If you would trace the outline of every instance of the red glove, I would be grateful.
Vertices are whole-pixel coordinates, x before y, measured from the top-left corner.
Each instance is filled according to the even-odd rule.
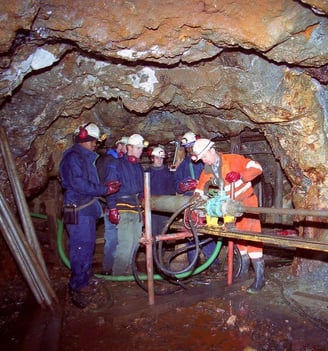
[[[108,214],[109,221],[114,224],[119,224],[120,219],[119,210],[118,212],[117,208],[111,208],[113,209],[109,209]]]
[[[228,173],[227,174],[225,178],[225,179],[228,183],[232,183],[239,180],[241,177],[240,173],[235,171],[232,171]]]
[[[195,179],[189,179],[185,181],[179,183],[178,188],[180,192],[184,193],[188,191],[191,191],[195,189],[198,183],[199,182]]]
[[[109,195],[115,193],[120,189],[121,183],[118,181],[110,181],[112,182],[108,182],[106,183],[107,189],[107,194],[105,195]]]

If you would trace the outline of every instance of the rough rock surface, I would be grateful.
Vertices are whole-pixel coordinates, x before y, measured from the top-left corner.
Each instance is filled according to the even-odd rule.
[[[50,175],[56,175],[60,154],[71,142],[72,133],[84,121],[91,120],[99,124],[112,141],[124,134],[141,133],[152,143],[165,143],[178,138],[189,129],[206,137],[235,136],[245,129],[263,132],[271,147],[273,155],[280,163],[293,188],[293,203],[297,207],[327,208],[328,187],[327,166],[327,70],[328,51],[327,20],[328,6],[326,1],[261,0],[249,2],[242,1],[195,0],[185,1],[94,1],[91,7],[89,1],[39,0],[6,2],[2,0],[0,22],[0,80],[1,124],[6,130],[26,195],[33,196],[45,188]],[[6,194],[9,188],[6,172],[2,166],[0,173],[1,187]]]

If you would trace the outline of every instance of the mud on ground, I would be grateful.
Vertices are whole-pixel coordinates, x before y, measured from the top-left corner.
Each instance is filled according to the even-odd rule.
[[[47,242],[42,245],[48,263],[53,262],[48,268],[52,283],[59,300],[53,311],[38,306],[21,277],[12,277],[6,288],[0,291],[0,350],[21,351],[145,351],[203,351],[207,350],[250,351],[328,351],[328,268],[307,276],[297,277],[291,275],[290,262],[294,252],[265,248],[265,268],[266,286],[256,295],[249,295],[245,291],[254,278],[251,272],[248,281],[236,281],[228,287],[225,271],[215,272],[209,269],[182,282],[184,288],[177,290],[177,286],[156,280],[155,285],[157,292],[177,291],[170,294],[156,295],[154,304],[150,306],[148,293],[140,288],[133,279],[129,281],[115,281],[102,278],[98,293],[93,298],[93,303],[83,310],[73,305],[69,296],[67,286],[70,272],[58,258],[49,259],[55,254],[55,247]],[[102,260],[103,245],[98,243],[95,255],[95,272],[99,272]],[[41,232],[45,232],[43,226]]]
[[[267,350],[318,351],[328,350],[328,297],[326,272],[322,272],[322,277],[296,278],[290,274],[290,268],[287,264],[277,267],[266,267],[266,285],[258,295],[250,295],[245,292],[246,287],[252,282],[252,276],[246,281],[234,283],[228,287],[225,274],[206,271],[193,277],[185,284],[185,288],[170,295],[156,296],[154,305],[149,305],[149,295],[133,281],[118,282],[103,280],[98,295],[94,299],[94,303],[84,309],[79,309],[71,303],[67,290],[68,269],[56,269],[52,274],[52,279],[60,300],[54,311],[42,311],[28,296],[24,296],[24,286],[21,290],[12,286],[10,296],[3,297],[1,306],[0,343],[1,350],[93,351],[128,350],[158,351],[211,350]]]

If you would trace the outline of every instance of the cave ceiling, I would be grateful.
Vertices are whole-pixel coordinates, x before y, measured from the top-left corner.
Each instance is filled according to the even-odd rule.
[[[257,0],[251,1],[197,0],[179,1],[168,0],[110,1],[24,0],[8,1],[0,0],[0,113],[1,125],[5,128],[26,195],[31,196],[46,185],[49,177],[56,174],[61,153],[72,141],[72,134],[79,125],[90,120],[97,123],[112,143],[121,136],[140,132],[152,145],[176,140],[189,130],[209,138],[235,136],[245,130],[255,131],[264,135],[270,146],[274,159],[278,160],[290,182],[306,196],[311,186],[316,188],[314,206],[324,208],[327,201],[327,137],[328,1]],[[6,187],[6,172],[1,168],[2,190]]]

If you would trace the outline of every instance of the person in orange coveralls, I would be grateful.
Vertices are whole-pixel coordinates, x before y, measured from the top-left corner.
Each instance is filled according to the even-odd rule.
[[[231,189],[234,188],[234,199],[240,202],[245,206],[258,207],[258,199],[254,192],[251,181],[262,173],[262,168],[260,164],[255,161],[238,154],[228,154],[218,153],[214,148],[214,142],[208,139],[202,138],[195,141],[193,148],[193,160],[202,160],[205,166],[200,176],[199,181],[194,194],[204,195],[204,190],[209,181],[216,183],[214,184],[223,186],[227,196],[230,196]],[[241,254],[242,260],[242,267],[241,276],[247,276],[251,260],[255,273],[255,281],[247,288],[247,292],[253,294],[262,289],[265,283],[264,278],[263,244],[244,241],[238,241],[237,246]],[[236,229],[240,230],[257,232],[261,232],[261,224],[258,215],[244,213],[242,216],[237,218],[236,223]]]

